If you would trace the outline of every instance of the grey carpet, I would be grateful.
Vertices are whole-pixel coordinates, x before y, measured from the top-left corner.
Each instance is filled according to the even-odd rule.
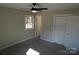
[[[62,45],[55,43],[50,43],[46,41],[42,40],[38,38],[32,38],[34,39],[27,40],[21,43],[14,45],[3,50],[1,50],[0,55],[26,55],[26,51],[27,52],[29,48],[31,48],[39,52],[41,56],[42,55],[56,55],[57,54],[56,51],[66,50],[64,49],[66,48]]]

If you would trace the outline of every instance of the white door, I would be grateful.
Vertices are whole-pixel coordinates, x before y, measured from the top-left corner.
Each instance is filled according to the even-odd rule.
[[[79,16],[69,16],[67,17],[66,28],[66,32],[65,41],[64,42],[67,47],[72,48],[77,48],[79,51]]]
[[[54,28],[53,37],[55,42],[60,44],[64,44],[65,36],[65,29],[66,21],[66,17],[64,16],[55,16],[54,23]]]

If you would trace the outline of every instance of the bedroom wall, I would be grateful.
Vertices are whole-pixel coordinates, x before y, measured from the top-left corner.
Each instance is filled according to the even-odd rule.
[[[31,30],[25,30],[25,21],[24,23],[25,19],[24,21],[24,15],[33,15],[33,14],[29,12],[23,11],[18,10],[9,8],[0,7],[0,49],[3,49],[4,48],[12,45],[20,42],[28,39],[34,37],[34,30],[33,29]]]
[[[56,41],[53,39],[53,17],[54,15],[58,15],[71,14],[79,14],[79,9],[70,9],[66,10],[62,10],[50,11],[42,12],[37,15],[41,15],[42,17],[42,28],[41,39],[51,42],[52,42]]]
[[[42,15],[41,13],[42,19],[42,30],[41,35],[41,39],[51,42],[52,40],[52,29],[53,31],[52,26],[53,20],[52,19],[53,17],[54,16],[48,13],[43,13]]]

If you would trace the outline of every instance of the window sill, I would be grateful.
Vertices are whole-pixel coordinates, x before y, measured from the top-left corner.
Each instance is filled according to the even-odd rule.
[[[35,30],[32,28],[30,28],[26,29],[25,27],[25,31],[31,30]]]

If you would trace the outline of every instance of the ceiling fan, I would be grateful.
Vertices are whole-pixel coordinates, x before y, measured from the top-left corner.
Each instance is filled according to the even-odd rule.
[[[48,10],[48,8],[42,8],[42,5],[41,5],[37,3],[32,3],[32,5],[30,5],[31,7],[29,10],[34,13],[36,13],[43,10]]]

